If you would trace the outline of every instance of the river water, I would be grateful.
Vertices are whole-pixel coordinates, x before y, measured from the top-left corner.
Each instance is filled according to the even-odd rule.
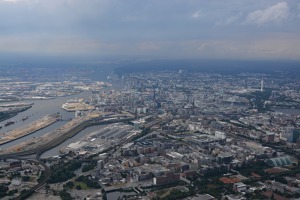
[[[26,102],[32,102],[35,104],[31,108],[23,112],[19,113],[14,117],[1,122],[2,125],[9,121],[14,120],[15,124],[10,125],[6,127],[2,126],[4,127],[0,130],[2,132],[7,132],[14,129],[19,128],[39,119],[48,114],[53,114],[59,112],[62,116],[63,121],[59,121],[49,126],[34,133],[18,139],[14,141],[1,145],[0,144],[0,148],[6,148],[20,143],[27,140],[32,139],[30,138],[41,136],[63,125],[75,117],[75,112],[68,112],[62,109],[61,107],[63,103],[70,99],[74,99],[75,97],[80,98],[88,98],[92,92],[87,91],[78,94],[46,100],[29,100]],[[28,116],[28,119],[24,121],[21,119],[25,117]]]
[[[58,97],[54,99],[44,100],[26,100],[26,102],[31,102],[35,104],[29,109],[23,112],[19,113],[14,117],[0,122],[3,126],[7,122],[12,120],[16,123],[2,128],[0,132],[5,133],[12,130],[16,129],[31,123],[32,122],[39,119],[48,114],[53,114],[59,112],[62,116],[63,121],[59,121],[47,127],[36,132],[26,136],[5,144],[0,145],[0,149],[4,149],[15,145],[33,138],[41,136],[63,125],[68,122],[75,117],[75,112],[68,112],[62,109],[61,106],[70,99],[79,98],[84,98],[88,99],[88,97],[92,94],[91,91],[86,91],[81,93],[73,95],[62,97]],[[54,156],[59,154],[59,149],[64,146],[76,141],[89,133],[105,127],[102,125],[99,126],[95,126],[89,127],[83,130],[77,134],[73,137],[65,141],[61,144],[54,148],[42,154],[42,158]],[[117,82],[112,84],[114,87],[108,89],[120,89],[120,83]],[[102,75],[101,80],[105,81],[105,75]],[[28,119],[22,122],[22,118],[27,117],[28,115]]]

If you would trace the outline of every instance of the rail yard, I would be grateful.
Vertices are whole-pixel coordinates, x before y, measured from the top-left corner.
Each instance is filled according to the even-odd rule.
[[[60,149],[60,153],[68,154],[71,151],[78,153],[84,154],[88,153],[89,154],[96,154],[110,147],[118,144],[122,142],[135,135],[137,133],[132,129],[134,128],[130,125],[123,123],[115,123],[107,126],[91,133],[82,138],[78,141],[72,143]]]

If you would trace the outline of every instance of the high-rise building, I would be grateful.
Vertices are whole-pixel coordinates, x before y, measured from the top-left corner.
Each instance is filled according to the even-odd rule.
[[[264,82],[262,77],[261,84],[261,92],[263,92]]]
[[[300,134],[300,129],[294,129],[291,134],[289,138],[288,139],[287,138],[288,142],[295,143],[298,141]]]
[[[103,169],[104,169],[104,164],[103,160],[98,160],[97,163],[97,167],[99,171]]]
[[[280,134],[280,140],[287,141],[289,141],[287,140],[291,137],[294,127],[292,126],[288,126],[284,128],[284,129]]]
[[[140,123],[136,121],[132,123],[134,123],[134,130],[139,130],[140,127]]]

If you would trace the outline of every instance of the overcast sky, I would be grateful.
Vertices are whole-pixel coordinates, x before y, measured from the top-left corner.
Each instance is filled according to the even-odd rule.
[[[0,53],[5,54],[58,55],[74,56],[79,55],[100,56],[127,56],[157,58],[189,58],[270,59],[300,59],[300,0],[294,0],[281,1],[275,0],[0,0]]]

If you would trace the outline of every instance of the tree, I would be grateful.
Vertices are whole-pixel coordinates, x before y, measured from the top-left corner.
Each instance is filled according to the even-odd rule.
[[[81,190],[82,189],[81,185],[77,185],[76,188],[77,190]]]
[[[71,181],[70,181],[63,185],[63,188],[67,188],[65,189],[69,188],[73,188],[74,187],[74,183]]]
[[[22,176],[22,181],[25,182],[29,181],[30,179],[30,177],[28,176]]]
[[[62,191],[61,190],[59,194],[62,200],[72,200],[73,199],[71,195],[70,196],[70,192],[69,194],[64,188]]]
[[[272,192],[271,198],[272,200],[275,199],[274,194]]]
[[[1,198],[6,196],[6,192],[9,190],[8,187],[4,186],[5,185],[0,185],[0,198]]]

